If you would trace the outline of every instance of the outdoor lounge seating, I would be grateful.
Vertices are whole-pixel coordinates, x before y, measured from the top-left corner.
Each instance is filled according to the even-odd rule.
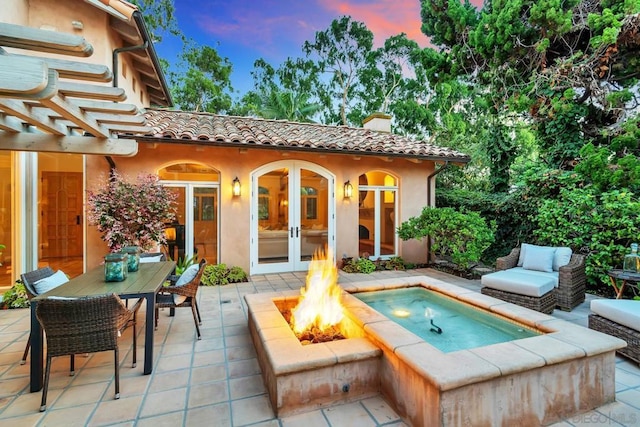
[[[175,308],[191,307],[194,321],[197,333],[198,340],[202,339],[199,327],[202,323],[196,297],[204,269],[207,263],[205,259],[202,259],[199,264],[195,264],[186,269],[181,276],[170,276],[170,286],[164,286],[156,296],[155,315],[155,327],[158,327],[159,308],[170,308],[170,315],[173,315]]]
[[[619,300],[599,299],[592,301],[590,306],[592,313],[588,318],[588,324],[589,328],[621,339],[627,342],[627,347],[618,350],[619,353],[633,360],[640,364],[640,301],[634,300]]]
[[[47,266],[36,270],[21,274],[21,281],[23,282],[29,300],[37,296],[41,293],[38,289],[43,290],[55,286],[57,283],[61,285],[62,280],[54,276],[57,274],[51,267]],[[30,333],[21,362],[24,365],[26,361],[30,347],[31,341],[31,335]],[[55,281],[48,284],[42,284],[44,280],[50,278]],[[40,286],[36,286],[36,283],[41,284]]]
[[[496,266],[498,271],[482,276],[481,281],[482,286],[481,293],[488,295],[522,306],[545,313],[551,313],[556,306],[565,311],[570,311],[584,301],[586,284],[585,259],[583,255],[573,254],[569,248],[560,248],[523,244],[521,248],[514,248],[509,255],[497,259]]]
[[[119,399],[119,360],[118,337],[129,325],[133,325],[133,367],[136,367],[136,314],[142,303],[142,298],[130,309],[126,308],[122,300],[114,294],[95,297],[75,298],[48,298],[38,301],[36,308],[36,316],[45,333],[47,346],[46,359],[46,364],[40,411],[46,410],[46,401],[48,389],[52,358],[57,356],[70,355],[70,373],[74,376],[75,364],[74,354],[92,353],[110,350],[114,350],[115,384],[115,399]]]

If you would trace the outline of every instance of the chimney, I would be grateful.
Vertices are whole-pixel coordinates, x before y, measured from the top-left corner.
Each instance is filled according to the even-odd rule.
[[[391,133],[391,115],[379,112],[377,112],[370,115],[363,120],[363,128],[382,132]]]

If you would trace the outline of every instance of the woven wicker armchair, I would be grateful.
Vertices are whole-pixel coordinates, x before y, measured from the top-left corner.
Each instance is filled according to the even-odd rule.
[[[115,381],[115,399],[119,399],[119,361],[118,336],[128,325],[133,325],[133,367],[136,367],[136,314],[143,300],[141,299],[131,308],[127,308],[119,297],[113,294],[103,296],[69,299],[48,298],[38,301],[36,308],[36,316],[46,334],[46,365],[40,411],[46,411],[46,402],[52,358],[57,356],[70,355],[70,373],[74,376],[74,355],[114,350]]]
[[[573,253],[571,257],[570,262],[566,265],[559,268],[558,286],[555,292],[555,305],[563,311],[570,311],[581,303],[585,301],[586,281],[585,256]],[[496,270],[504,270],[515,267],[517,265],[520,253],[520,247],[512,249],[509,255],[496,259]]]
[[[197,334],[198,341],[202,338],[199,327],[202,323],[197,301],[197,292],[201,282],[201,278],[207,263],[203,258],[199,263],[198,271],[194,278],[187,283],[180,286],[175,285],[180,276],[169,276],[170,286],[164,286],[156,296],[155,314],[156,330],[158,325],[158,316],[160,308],[171,308],[170,315],[173,315],[175,308],[191,307],[192,312]],[[174,295],[184,296],[186,299],[177,305],[175,301]]]
[[[23,282],[29,301],[33,298],[38,295],[34,285],[37,281],[53,275],[55,272],[51,267],[47,266],[36,270],[21,274],[21,281]],[[31,334],[30,332],[22,359],[20,363],[23,366],[26,362],[26,361],[30,347],[31,338]]]

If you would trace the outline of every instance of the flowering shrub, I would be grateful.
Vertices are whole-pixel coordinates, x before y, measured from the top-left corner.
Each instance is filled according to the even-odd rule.
[[[114,171],[105,184],[100,187],[95,191],[88,191],[88,217],[90,224],[96,225],[112,252],[117,252],[126,246],[138,246],[144,251],[150,250],[158,244],[166,244],[164,232],[165,224],[170,223],[175,217],[175,210],[174,203],[177,195],[158,183],[159,178],[152,174],[140,174],[135,182],[131,182]]]

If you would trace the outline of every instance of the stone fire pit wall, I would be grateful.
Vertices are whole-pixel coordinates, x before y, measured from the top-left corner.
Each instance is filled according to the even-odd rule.
[[[299,293],[294,291],[288,293],[246,295],[249,316],[248,323],[250,332],[257,354],[258,361],[274,412],[280,417],[347,402],[378,394],[380,387],[380,358],[382,351],[365,338],[362,330],[347,317],[340,326],[340,330],[347,339],[303,346],[299,341],[281,314],[281,310],[297,306]]]
[[[346,318],[339,327],[348,339],[302,346],[278,309],[296,306],[299,292],[246,295],[249,328],[274,412],[279,416],[308,411],[380,393],[409,425],[436,426],[483,425],[548,425],[613,401],[615,397],[615,351],[625,345],[624,341],[568,322],[428,277],[417,276],[388,283],[366,282],[344,284],[343,304],[346,308]],[[442,352],[348,293],[397,288],[408,286],[422,286],[541,331],[542,335],[519,340],[448,353]]]

